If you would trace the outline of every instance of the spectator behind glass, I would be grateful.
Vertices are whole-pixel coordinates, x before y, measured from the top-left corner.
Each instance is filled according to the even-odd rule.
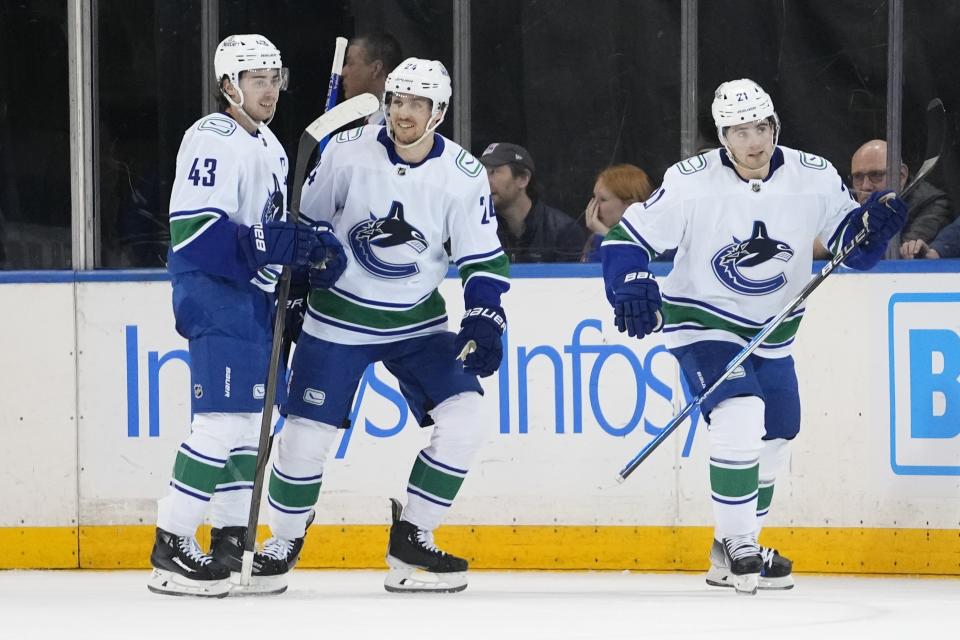
[[[598,174],[593,190],[593,196],[588,203],[584,215],[587,229],[592,232],[582,252],[581,262],[600,262],[600,244],[612,226],[617,224],[628,206],[635,203],[646,201],[653,189],[649,178],[643,170],[633,164],[616,164],[608,167]]]
[[[920,240],[927,246],[937,237],[937,233],[957,217],[946,193],[922,180],[905,199],[909,212],[907,222],[900,235],[901,243],[900,252],[902,257],[913,257],[907,254],[910,249],[916,247],[915,241]],[[851,179],[854,195],[862,205],[873,192],[889,189],[897,191],[902,190],[907,183],[908,169],[902,162],[897,182],[893,185],[888,184],[886,168],[887,143],[882,140],[871,140],[860,147],[853,155],[851,161]]]
[[[383,98],[386,76],[403,61],[400,44],[392,35],[384,32],[372,32],[355,36],[350,40],[343,66],[342,77],[344,100],[365,93],[371,93],[379,98]],[[384,113],[379,109],[366,119],[367,124],[384,124]]]
[[[498,222],[498,234],[504,250],[511,262],[579,262],[584,240],[584,234],[579,225],[569,215],[544,203],[538,196],[536,185],[534,163],[528,151],[519,145],[508,143],[493,143],[486,148],[479,159],[486,168],[494,207]]]
[[[957,218],[938,233],[936,239],[928,245],[922,240],[907,240],[901,247],[901,254],[904,259],[924,258],[928,259],[951,258],[960,258],[960,218]]]

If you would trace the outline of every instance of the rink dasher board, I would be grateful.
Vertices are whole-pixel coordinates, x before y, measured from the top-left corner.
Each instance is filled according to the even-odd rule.
[[[595,265],[515,266],[513,288],[503,301],[509,317],[506,367],[485,382],[490,432],[441,533],[480,568],[627,568],[662,570],[702,568],[711,521],[704,422],[684,425],[624,486],[614,486],[615,471],[664,424],[682,400],[676,365],[658,338],[636,343],[615,331]],[[167,483],[173,455],[189,421],[189,375],[184,359],[186,344],[173,330],[169,281],[163,272],[57,272],[0,278],[0,302],[21,312],[4,316],[3,351],[15,366],[3,368],[3,430],[17,454],[1,472],[0,539],[0,566],[144,567],[158,498]],[[789,477],[778,483],[764,541],[788,549],[807,571],[959,574],[960,438],[945,425],[960,408],[960,394],[949,374],[959,365],[960,317],[956,273],[889,271],[880,273],[835,275],[812,297],[794,349],[803,400],[803,426],[795,447]],[[355,426],[338,444],[328,468],[303,566],[381,567],[388,514],[386,495],[403,496],[411,462],[428,437],[404,411],[391,376],[378,366],[365,381]],[[462,310],[459,280],[448,278],[441,287],[454,328]]]

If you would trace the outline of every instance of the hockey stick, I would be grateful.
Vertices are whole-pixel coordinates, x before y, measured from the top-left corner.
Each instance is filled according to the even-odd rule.
[[[834,271],[866,238],[866,228],[862,230],[828,262],[787,305],[781,312],[768,322],[728,364],[718,379],[687,404],[655,438],[645,445],[641,451],[624,466],[618,474],[617,481],[622,483],[694,410],[728,378],[732,372],[746,360],[773,331]],[[909,185],[898,195],[902,198],[910,193],[934,168],[941,154],[945,140],[945,117],[944,106],[939,98],[935,98],[927,105],[927,144],[924,162]],[[886,199],[893,198],[896,194],[887,194]]]
[[[326,99],[324,108],[324,112],[329,112],[336,104],[339,96],[342,80],[342,73],[345,55],[348,44],[348,40],[343,37],[337,37],[335,43],[335,52],[331,70]],[[322,152],[329,140],[329,134],[319,141],[318,157]]]
[[[283,336],[285,312],[290,283],[290,267],[284,267],[277,289],[276,306],[271,349],[265,392],[253,489],[241,567],[240,582],[242,586],[249,586],[252,572],[260,505],[266,465],[269,457],[269,442],[272,429],[273,407],[276,397],[277,374],[279,366],[280,349]],[[380,100],[371,94],[361,94],[338,105],[319,117],[306,128],[299,141],[289,212],[289,221],[297,222],[306,165],[313,149],[323,138],[352,121],[372,114],[380,105]]]
[[[336,37],[335,42],[335,49],[324,107],[324,113],[329,112],[337,103],[342,82],[342,72],[348,41],[345,37]],[[310,158],[316,158],[315,162],[319,162],[320,155],[329,141],[330,133],[321,139],[310,153]],[[292,344],[292,340],[284,338],[281,348],[280,357],[283,362],[287,362]],[[294,176],[295,180],[299,176],[305,176],[307,170],[305,166],[303,171],[297,170]],[[298,162],[301,155],[298,151]]]

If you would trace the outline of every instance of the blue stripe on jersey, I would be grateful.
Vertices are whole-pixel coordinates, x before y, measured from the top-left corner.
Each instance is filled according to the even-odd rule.
[[[321,316],[308,307],[308,313],[310,317],[321,323],[352,332],[384,337],[399,336],[417,333],[425,329],[444,324],[448,321],[446,314],[436,319],[405,328],[393,330],[379,330],[361,326],[342,323],[326,316]]]
[[[728,318],[742,324],[760,328],[766,324],[770,319],[760,322],[741,317],[705,302],[689,298],[677,297],[662,295],[663,300],[673,303],[685,304],[703,308],[723,317]],[[788,315],[786,319],[801,315],[805,312],[805,308],[800,308]]]
[[[460,266],[467,262],[482,261],[492,257],[503,253],[503,248],[497,247],[496,249],[482,254],[475,254],[462,257],[455,262],[456,266]]]
[[[409,309],[421,303],[432,295],[433,291],[427,293],[422,298],[411,304],[386,302],[375,300],[366,299],[334,286],[330,288],[330,291],[345,298],[358,302],[365,305],[393,309]]]
[[[620,223],[635,237],[639,244],[640,244],[647,250],[651,257],[658,255],[660,252],[654,249],[629,222],[626,218],[621,218]]]
[[[229,216],[223,209],[212,207],[199,208],[201,209],[189,210],[171,211],[168,218],[172,219],[179,217],[194,215],[198,213],[209,212],[216,213],[224,217],[229,218]]]

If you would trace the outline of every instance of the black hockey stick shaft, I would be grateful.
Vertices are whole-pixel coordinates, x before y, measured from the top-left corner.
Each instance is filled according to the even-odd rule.
[[[783,310],[768,322],[728,364],[717,380],[703,390],[691,401],[649,442],[618,472],[617,481],[622,482],[667,439],[692,412],[698,406],[722,384],[759,346],[815,290],[866,238],[866,229],[862,230],[844,246],[818,273],[814,275],[797,296],[793,298]],[[924,162],[909,185],[898,196],[904,198],[932,171],[940,157],[945,140],[945,115],[943,105],[939,98],[935,98],[927,106],[927,149]],[[894,197],[892,193],[887,198]]]
[[[270,438],[272,430],[273,408],[276,398],[279,364],[284,330],[285,310],[289,293],[291,269],[285,266],[277,286],[275,313],[270,357],[265,390],[254,481],[241,567],[241,585],[246,586],[250,584],[260,507],[266,467],[270,453]],[[361,117],[366,117],[379,107],[379,99],[369,94],[361,94],[331,109],[308,126],[300,138],[290,198],[289,220],[295,223],[299,220],[300,202],[307,164],[312,151],[319,141],[346,124]]]

